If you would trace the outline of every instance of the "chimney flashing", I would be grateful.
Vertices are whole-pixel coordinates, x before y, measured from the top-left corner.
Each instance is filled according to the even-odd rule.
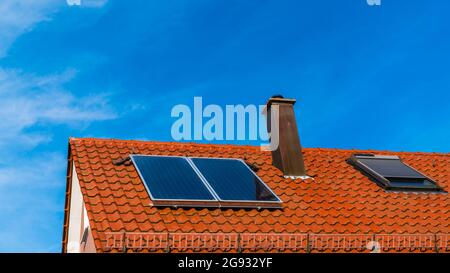
[[[300,179],[304,181],[305,180],[309,179],[316,180],[312,177],[307,175],[297,176],[292,176],[284,175],[283,177],[286,179],[291,179],[295,180],[296,179]]]

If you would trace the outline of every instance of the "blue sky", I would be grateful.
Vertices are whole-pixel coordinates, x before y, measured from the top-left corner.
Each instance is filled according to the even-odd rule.
[[[450,56],[450,1],[383,0],[380,7],[368,6],[365,0],[342,1],[326,0],[305,1],[231,0],[149,1],[85,0],[81,6],[68,6],[64,0],[1,0],[0,8],[0,252],[60,252],[64,199],[66,159],[68,137],[100,137],[171,141],[170,129],[174,119],[170,117],[171,108],[178,103],[192,105],[194,96],[202,96],[204,104],[264,104],[269,96],[280,93],[298,100],[295,108],[303,146],[310,147],[356,148],[407,151],[450,152],[450,76],[449,72]]]

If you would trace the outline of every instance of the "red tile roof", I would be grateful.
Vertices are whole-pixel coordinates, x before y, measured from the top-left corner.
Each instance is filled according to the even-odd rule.
[[[303,152],[308,174],[315,178],[306,180],[284,178],[281,172],[271,164],[271,154],[260,150],[258,146],[212,145],[204,144],[117,140],[84,138],[71,138],[69,145],[69,176],[72,162],[75,166],[97,249],[102,251],[106,232],[124,232],[242,233],[304,233],[327,234],[403,234],[450,233],[450,199],[447,193],[427,193],[387,192],[345,161],[354,153],[370,153],[400,156],[406,163],[433,179],[448,192],[450,185],[450,153],[423,153],[305,148]],[[135,154],[241,158],[259,167],[257,173],[261,178],[283,201],[283,209],[267,210],[248,209],[186,208],[152,207],[150,198],[133,165],[129,164],[114,165],[113,161]],[[67,220],[69,208],[66,208],[65,235],[67,232]],[[71,195],[68,190],[67,198]]]

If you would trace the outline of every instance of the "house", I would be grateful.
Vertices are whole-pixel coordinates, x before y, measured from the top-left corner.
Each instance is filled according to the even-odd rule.
[[[66,199],[62,251],[67,252],[377,252],[450,252],[450,201],[448,193],[450,185],[450,153],[403,152],[309,148],[301,148],[293,109],[294,100],[270,98],[268,105],[280,105],[280,146],[272,153],[255,146],[222,145],[85,138],[73,138],[69,139]],[[250,187],[250,197],[245,197],[244,184]],[[172,188],[159,187],[171,184]]]

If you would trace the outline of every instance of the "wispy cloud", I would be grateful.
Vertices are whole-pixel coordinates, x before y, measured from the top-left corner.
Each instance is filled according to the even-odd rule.
[[[25,33],[32,31],[40,22],[51,20],[51,15],[57,12],[59,8],[69,6],[67,0],[0,0],[0,58],[4,57],[7,53],[9,49],[16,39]],[[80,7],[91,8],[103,8],[108,2],[108,0],[80,0]]]
[[[0,244],[0,251],[49,251],[47,245],[57,244],[59,237],[54,236],[55,230],[59,230],[61,225],[64,194],[64,171],[66,164],[64,151],[43,151],[35,152],[34,148],[40,144],[51,141],[56,125],[65,125],[71,127],[86,126],[93,122],[113,119],[119,116],[110,104],[105,94],[95,94],[82,96],[76,95],[64,86],[76,77],[76,70],[69,69],[61,73],[43,76],[26,73],[16,70],[0,70],[0,201],[0,237],[5,239]],[[58,247],[50,250],[57,251]]]
[[[59,247],[48,249],[48,245],[54,245],[58,243],[59,237],[54,235],[56,230],[61,230],[64,193],[64,170],[66,166],[65,151],[54,151],[54,149],[40,151],[38,145],[46,142],[50,142],[56,126],[61,125],[72,127],[86,126],[94,122],[117,118],[118,114],[110,104],[106,95],[102,93],[82,96],[76,95],[64,86],[76,77],[76,71],[69,69],[61,73],[43,76],[25,73],[17,70],[0,70],[0,201],[0,237],[5,239],[0,243],[0,252],[7,251],[18,251],[22,252],[37,251],[58,251]]]
[[[78,71],[74,69],[67,69],[62,72],[50,74],[43,74],[27,71],[26,67],[16,68],[0,67],[0,239],[0,252],[11,251],[27,252],[32,251],[58,251],[59,236],[55,237],[55,230],[61,230],[64,193],[65,152],[51,148],[43,149],[41,144],[52,141],[53,134],[57,133],[61,125],[72,128],[83,128],[94,122],[115,119],[118,115],[116,110],[110,105],[107,92],[97,92],[93,94],[81,93],[66,87],[76,78]],[[64,0],[0,0],[0,59],[7,58],[9,50],[13,47],[16,40],[23,35],[34,30],[43,22],[49,22],[57,11],[62,8],[70,8]],[[91,8],[100,8],[106,5],[108,0],[85,0],[82,7]]]
[[[63,124],[71,126],[85,125],[95,121],[101,121],[115,118],[117,115],[113,109],[108,104],[107,97],[103,94],[95,94],[82,97],[76,96],[63,86],[72,79],[76,73],[74,70],[68,70],[59,74],[40,76],[24,73],[14,70],[8,70],[0,69],[0,120],[3,120],[0,124],[0,147],[4,147],[13,143],[31,147],[49,139],[50,135],[34,130],[34,133],[27,132],[28,129],[36,127],[48,125]]]
[[[41,0],[37,1],[29,0],[2,0],[0,3],[0,57],[4,57],[10,47],[16,39],[24,33],[32,30],[37,23],[50,19],[49,15],[55,10],[59,1],[57,0]]]
[[[14,164],[9,164],[0,169],[0,188],[8,184],[18,187],[23,186],[28,189],[33,188],[33,189],[51,187],[58,187],[62,185],[58,179],[55,179],[61,170],[61,166],[65,166],[65,157],[59,153],[43,153],[38,156],[31,157],[25,161],[28,164],[21,164],[14,155],[10,156],[11,160],[17,162]],[[13,207],[17,204],[15,202],[9,203],[3,198],[0,207],[4,208],[8,206]],[[31,184],[30,181],[34,181]]]

